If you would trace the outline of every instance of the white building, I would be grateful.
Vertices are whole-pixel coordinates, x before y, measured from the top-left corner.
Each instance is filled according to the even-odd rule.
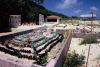
[[[53,15],[52,16],[48,16],[46,20],[47,20],[47,23],[60,23],[61,21],[61,17]]]
[[[45,21],[45,19],[44,15],[40,14],[39,15],[39,25],[43,25]]]
[[[84,15],[80,15],[80,19],[79,23],[86,25],[91,25],[91,21],[94,22],[92,24],[94,25],[98,25],[99,23],[96,19],[95,21],[96,15],[97,14],[82,14]],[[83,22],[83,20],[84,20],[84,21]],[[94,21],[92,21],[92,20],[93,20]]]
[[[84,15],[80,15],[80,17],[85,18],[91,18],[92,16],[92,14],[82,14]],[[96,14],[93,14],[93,17],[96,17]]]

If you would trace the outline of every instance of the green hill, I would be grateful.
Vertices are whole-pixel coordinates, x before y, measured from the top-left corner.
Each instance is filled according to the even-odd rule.
[[[53,11],[47,10],[44,6],[43,8],[42,3],[46,0],[9,0],[11,1],[7,0],[0,0],[0,31],[8,31],[6,30],[10,31],[9,18],[10,15],[21,15],[21,18],[22,22],[31,22],[32,21],[37,23],[38,22],[38,18],[39,14],[40,13],[44,15],[45,15],[45,17],[49,15],[55,15],[59,16],[63,18],[67,18],[69,17],[62,14],[55,12],[51,12]]]

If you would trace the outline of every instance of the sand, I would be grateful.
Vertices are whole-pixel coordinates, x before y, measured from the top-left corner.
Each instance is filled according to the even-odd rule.
[[[100,67],[100,43],[96,44],[91,44],[90,54],[89,56],[88,67]],[[86,57],[85,60],[86,62],[87,60],[88,52],[89,46],[90,44],[86,44],[86,46],[84,45],[79,46],[81,45],[79,45],[82,40],[81,38],[72,38],[71,45],[69,51],[71,52],[75,50],[77,52],[75,53],[82,54]]]

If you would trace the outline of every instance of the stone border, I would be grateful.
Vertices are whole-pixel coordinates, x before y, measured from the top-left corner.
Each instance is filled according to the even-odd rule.
[[[51,59],[51,61],[45,66],[48,67],[62,67],[64,58],[66,55],[69,49],[72,37],[72,29],[71,31],[70,29],[69,34],[67,38],[65,44],[64,42],[64,46],[62,46],[62,48],[57,55],[57,57],[53,59]],[[14,37],[22,34],[28,33],[34,30],[32,28],[31,30],[23,31],[15,33],[9,34],[4,36],[0,36],[0,41],[3,41]],[[10,62],[3,62],[5,63],[9,63]],[[19,66],[22,67],[24,66]],[[18,65],[17,67],[19,67]],[[1,61],[2,61],[2,60],[1,59]],[[11,65],[12,64],[10,64],[10,65]],[[15,64],[15,66],[16,66],[16,65]],[[33,66],[34,66],[34,65],[33,64]],[[1,67],[2,67],[2,66],[1,65]],[[38,67],[38,66],[37,65],[37,67]]]
[[[0,37],[0,41],[5,41],[5,40],[14,38],[16,36],[23,34],[28,33],[33,31],[33,29],[28,30],[19,32],[14,32],[13,34],[13,32],[9,34],[1,36]]]

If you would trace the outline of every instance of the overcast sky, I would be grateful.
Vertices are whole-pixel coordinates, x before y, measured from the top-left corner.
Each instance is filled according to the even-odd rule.
[[[79,16],[83,14],[89,14],[91,10],[94,11],[95,14],[99,17],[100,17],[100,0],[45,0],[44,4],[43,5],[48,9],[52,11],[57,12],[70,16]]]

